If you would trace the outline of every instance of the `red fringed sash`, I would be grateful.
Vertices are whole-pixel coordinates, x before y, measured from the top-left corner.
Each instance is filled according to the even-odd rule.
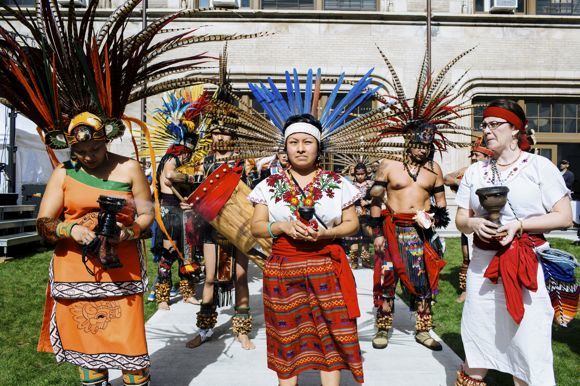
[[[474,238],[474,244],[479,248],[485,250],[497,250],[486,270],[484,276],[496,284],[501,276],[505,294],[507,310],[517,324],[520,324],[525,312],[522,295],[522,286],[533,292],[537,291],[538,285],[537,280],[538,260],[533,248],[545,243],[546,241],[543,235],[530,235],[524,232],[521,237],[512,239],[514,240],[509,244],[504,247],[495,240],[489,243],[485,242],[475,235]]]
[[[410,293],[414,295],[419,295],[410,280],[406,271],[405,264],[400,256],[398,240],[396,234],[395,226],[415,226],[418,232],[422,231],[422,228],[418,227],[414,219],[415,213],[394,213],[390,210],[386,210],[381,213],[385,218],[383,229],[387,244],[387,251],[392,261],[396,273]],[[430,244],[424,237],[423,244],[423,256],[431,290],[433,291],[438,288],[439,274],[445,265],[445,262]]]
[[[326,240],[317,242],[316,243],[292,240],[285,236],[275,239],[272,249],[272,255],[300,259],[304,259],[329,256],[332,260],[337,277],[346,306],[349,317],[352,319],[360,317],[360,312],[356,290],[356,283],[346,255],[341,245],[333,244]]]

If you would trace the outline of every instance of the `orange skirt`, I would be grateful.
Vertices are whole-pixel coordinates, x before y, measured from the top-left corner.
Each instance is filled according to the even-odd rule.
[[[150,363],[147,348],[144,325],[143,294],[138,294],[129,296],[98,299],[76,300],[54,299],[48,296],[46,306],[51,309],[48,323],[44,323],[38,350],[54,352],[57,362],[65,361],[73,364],[91,369],[109,369],[136,370],[149,367]],[[45,320],[48,313],[48,309],[45,309]]]

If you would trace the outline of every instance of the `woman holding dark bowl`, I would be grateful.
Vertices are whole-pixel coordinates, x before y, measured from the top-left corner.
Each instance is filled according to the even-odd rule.
[[[531,146],[526,130],[526,117],[521,107],[513,100],[499,99],[491,102],[484,111],[481,127],[487,147],[495,153],[489,160],[477,162],[468,168],[461,182],[456,199],[458,210],[456,220],[457,229],[466,234],[474,233],[473,255],[467,274],[467,295],[462,317],[461,334],[467,359],[458,373],[456,385],[485,385],[484,378],[488,370],[492,369],[511,374],[515,385],[555,386],[551,341],[551,326],[554,312],[544,281],[543,271],[534,251],[549,247],[542,233],[571,226],[572,222],[569,194],[560,173],[551,161],[541,156],[529,153]],[[499,202],[499,224],[490,221],[494,216],[494,201]]]
[[[149,385],[149,359],[144,326],[143,293],[146,289],[146,271],[138,241],[140,234],[150,226],[153,220],[153,214],[148,183],[139,163],[135,160],[108,152],[106,129],[101,118],[89,112],[83,112],[72,119],[65,136],[71,149],[72,159],[57,166],[49,180],[40,205],[37,222],[38,233],[46,240],[56,244],[50,267],[50,277],[41,336],[38,347],[39,351],[54,352],[57,362],[65,361],[78,366],[81,385],[108,385],[108,369],[122,369],[124,385]]]
[[[281,386],[296,385],[299,373],[311,369],[321,370],[322,385],[340,385],[340,369],[350,370],[356,382],[363,383],[362,361],[357,332],[356,319],[359,315],[354,279],[344,252],[337,240],[355,233],[360,225],[353,205],[362,195],[352,184],[337,174],[320,168],[317,159],[321,153],[321,125],[311,114],[290,116],[284,127],[284,139],[290,165],[290,169],[270,176],[256,187],[249,196],[255,207],[251,228],[254,237],[273,237],[272,255],[268,258],[264,269],[263,300],[267,335],[268,367],[276,372]]]

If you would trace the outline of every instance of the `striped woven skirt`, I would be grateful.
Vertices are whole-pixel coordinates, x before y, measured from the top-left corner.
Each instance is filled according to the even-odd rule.
[[[293,377],[306,370],[314,369],[328,372],[345,369],[350,370],[356,382],[363,383],[362,359],[357,332],[356,319],[349,318],[332,261],[329,256],[306,258],[269,256],[264,269],[263,296],[267,338],[268,367],[276,372],[281,380]]]

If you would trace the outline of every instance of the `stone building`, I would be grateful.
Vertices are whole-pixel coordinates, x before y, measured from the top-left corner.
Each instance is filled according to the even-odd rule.
[[[562,159],[569,160],[576,175],[580,175],[580,0],[432,0],[431,32],[432,70],[437,71],[456,55],[470,47],[477,46],[476,50],[458,63],[449,74],[449,81],[453,81],[469,70],[463,81],[466,99],[475,102],[485,102],[500,96],[518,100],[526,110],[530,127],[535,128],[539,152],[557,163]],[[230,42],[228,46],[231,79],[240,92],[248,94],[247,81],[264,80],[268,75],[281,82],[284,70],[295,68],[303,75],[310,68],[321,68],[325,75],[336,75],[343,72],[352,77],[363,74],[373,66],[376,84],[386,84],[390,77],[376,46],[384,51],[395,67],[410,95],[413,91],[427,42],[426,14],[427,0],[148,0],[148,17],[156,17],[180,8],[206,7],[212,5],[238,6],[233,10],[204,12],[195,17],[177,20],[172,27],[198,28],[198,34],[271,32],[271,36]],[[449,152],[442,161],[443,172],[449,172],[467,164],[466,150]],[[209,43],[195,46],[194,50],[207,50],[217,56],[224,44]],[[122,0],[101,0],[99,14],[104,16]],[[139,7],[127,28],[140,29],[142,19]],[[114,146],[115,150],[130,152],[131,141],[126,140]],[[476,128],[481,118],[477,114],[463,122]],[[159,105],[159,98],[151,98],[147,101],[148,111]],[[140,104],[134,104],[127,113],[140,116]],[[32,4],[34,0],[13,0],[25,6]],[[575,190],[580,191],[578,181]]]

